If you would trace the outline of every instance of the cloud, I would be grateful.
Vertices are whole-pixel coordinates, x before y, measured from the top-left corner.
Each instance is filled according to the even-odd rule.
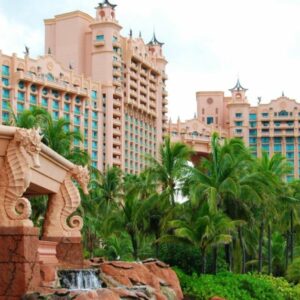
[[[169,64],[167,68],[170,79],[168,83],[169,97],[169,111],[173,119],[177,119],[178,114],[183,119],[192,117],[196,109],[195,92],[201,90],[221,90],[229,94],[228,89],[234,85],[238,74],[243,85],[249,89],[247,94],[252,104],[256,103],[257,96],[262,96],[264,103],[281,95],[282,89],[288,97],[300,99],[300,90],[297,85],[300,71],[300,24],[298,20],[298,13],[300,9],[300,0],[209,0],[190,0],[186,2],[170,0],[154,0],[150,1],[132,0],[110,0],[118,4],[117,15],[119,22],[123,27],[122,35],[128,35],[129,28],[133,29],[135,37],[141,29],[145,41],[151,38],[154,27],[158,39],[165,43],[164,52]],[[43,19],[52,17],[56,14],[79,9],[93,15],[97,0],[63,0],[59,1],[43,0],[42,6],[40,0],[11,0],[0,3],[0,48],[6,53],[16,52],[23,53],[24,44],[28,44],[33,55],[43,54],[44,32]]]

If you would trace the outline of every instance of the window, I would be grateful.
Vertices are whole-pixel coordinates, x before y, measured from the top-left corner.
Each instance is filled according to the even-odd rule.
[[[70,99],[70,95],[69,94],[65,94],[65,100],[69,100]]]
[[[287,152],[286,155],[287,159],[293,159],[294,157],[294,152]]]
[[[31,91],[34,92],[38,89],[37,88],[35,84],[32,84],[31,87]]]
[[[119,39],[115,36],[112,37],[112,42],[117,42],[118,40]]]
[[[59,116],[59,113],[56,111],[55,110],[52,114],[54,120],[58,120]]]
[[[104,35],[97,35],[96,37],[96,41],[104,41]]]
[[[235,113],[235,117],[238,118],[242,118],[242,113]]]
[[[98,127],[98,122],[96,121],[92,121],[92,127],[93,129],[97,129]]]
[[[264,112],[260,115],[262,115],[263,118],[264,116],[264,118],[269,116],[270,115],[266,112]]]
[[[92,151],[92,159],[95,160],[96,160],[98,155],[97,151]]]
[[[7,78],[2,78],[2,84],[5,86],[9,86],[9,79]]]
[[[17,100],[20,101],[24,101],[25,99],[25,93],[23,92],[18,92],[17,96]]]
[[[250,113],[249,116],[249,120],[256,120],[257,119],[257,115],[254,113]]]
[[[80,125],[80,117],[78,116],[74,116],[74,124],[76,125]]]
[[[75,105],[74,111],[76,114],[80,114],[80,106]]]
[[[24,109],[24,104],[22,103],[17,103],[17,110],[18,112],[22,112]]]
[[[277,114],[280,116],[288,116],[288,112],[284,110],[281,111]]]
[[[276,122],[275,120],[274,125],[277,127],[281,125],[281,122],[277,121]]]
[[[92,167],[97,168],[97,162],[96,161],[92,161]]]
[[[96,131],[92,131],[92,135],[93,139],[97,139],[98,135],[98,132]]]
[[[286,151],[294,151],[294,144],[287,144],[286,147]]]
[[[94,111],[92,111],[92,117],[93,119],[97,119],[98,117],[98,112]]]
[[[84,119],[84,127],[88,127],[88,119]]]
[[[59,109],[59,102],[55,100],[53,100],[52,104],[52,108],[55,109]]]
[[[242,129],[236,129],[235,132],[237,134],[241,134],[242,133]]]
[[[263,144],[262,147],[262,151],[268,152],[269,150],[269,144]]]
[[[93,149],[97,149],[98,145],[99,144],[95,141],[92,142],[92,147]]]
[[[59,94],[58,91],[54,90],[52,90],[52,94],[53,94],[55,98],[58,98]]]
[[[286,143],[294,143],[294,138],[292,137],[286,137]]]
[[[213,123],[214,122],[214,118],[212,117],[207,117],[207,123],[208,125]]]
[[[10,90],[4,89],[2,91],[2,97],[8,99],[10,96]]]
[[[275,137],[274,139],[274,143],[281,143],[281,137]]]
[[[268,127],[269,126],[269,122],[262,122],[262,124],[264,127]]]
[[[93,90],[92,89],[91,95],[92,99],[97,99],[97,91]]]
[[[261,139],[262,143],[269,143],[270,139],[269,137],[262,137]]]
[[[7,112],[2,112],[2,119],[4,122],[8,122],[9,120],[9,113]]]
[[[18,84],[19,88],[22,89],[26,86],[25,85],[23,81],[20,81]]]
[[[2,75],[7,76],[9,76],[9,68],[10,70],[9,66],[5,65],[2,65]]]
[[[282,145],[280,144],[274,144],[274,152],[281,152],[282,150]]]
[[[287,176],[287,182],[289,183],[293,181],[294,177],[295,176]]]
[[[81,143],[80,142],[78,139],[74,139],[73,145],[74,144],[76,146],[77,146]]]
[[[235,124],[235,126],[243,126],[243,121],[236,121]]]
[[[64,116],[65,119],[69,121],[70,119],[70,115],[65,113]]]
[[[250,136],[249,141],[250,144],[255,143],[257,142],[257,138],[255,137],[251,137]]]
[[[64,103],[64,111],[69,112],[70,110],[70,104],[68,103]]]
[[[48,89],[47,88],[43,88],[42,93],[44,94],[42,95],[47,95],[48,93]]]
[[[250,129],[249,131],[249,135],[252,136],[258,135],[257,134],[257,130],[255,129]]]
[[[54,81],[54,76],[50,73],[48,73],[47,76],[47,80],[50,81]]]
[[[254,121],[250,122],[250,127],[253,128],[257,126],[257,122],[252,122]]]
[[[32,104],[36,104],[37,103],[37,99],[36,95],[30,94],[30,103]]]
[[[81,103],[81,99],[78,95],[75,99],[75,101],[78,105],[79,104]]]
[[[2,109],[8,110],[9,108],[9,102],[7,101],[2,101]]]
[[[41,105],[45,107],[48,107],[48,99],[43,97],[42,97],[41,101]]]

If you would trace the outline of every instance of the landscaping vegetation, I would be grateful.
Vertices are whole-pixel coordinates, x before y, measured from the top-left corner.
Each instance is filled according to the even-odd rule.
[[[297,284],[300,280],[300,232],[298,211],[300,202],[300,180],[288,184],[284,178],[291,173],[290,165],[281,154],[275,154],[271,157],[265,152],[261,158],[254,158],[241,139],[221,140],[214,134],[211,143],[211,155],[207,158],[203,158],[197,166],[192,166],[189,162],[192,156],[192,151],[184,145],[179,143],[172,144],[167,137],[159,149],[159,160],[145,155],[148,167],[139,175],[125,174],[118,168],[108,167],[103,174],[91,167],[92,178],[89,187],[90,192],[89,196],[82,195],[82,206],[78,213],[84,217],[83,237],[86,257],[103,256],[109,259],[134,260],[156,257],[175,266],[185,292],[196,299],[207,299],[211,296],[217,295],[229,299],[300,299],[300,289]],[[35,108],[11,119],[12,123],[21,127],[40,127],[44,136],[43,141],[60,154],[78,164],[89,164],[89,158],[85,151],[72,146],[75,140],[82,141],[80,133],[71,131],[70,123],[63,119],[53,120],[49,114],[41,109]],[[39,199],[32,199],[34,223],[41,226],[46,202]]]

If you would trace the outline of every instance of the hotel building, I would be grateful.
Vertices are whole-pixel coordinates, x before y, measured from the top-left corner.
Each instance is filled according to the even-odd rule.
[[[149,43],[145,44],[141,36],[133,39],[131,31],[129,37],[125,37],[120,34],[122,28],[116,18],[116,5],[111,4],[108,0],[105,0],[96,7],[96,18],[79,11],[58,15],[51,19],[45,20],[45,52],[50,54],[60,63],[66,66],[71,65],[76,72],[101,83],[102,87],[101,94],[98,95],[103,111],[103,134],[101,138],[104,168],[106,164],[117,166],[130,173],[137,173],[145,167],[145,154],[157,156],[159,146],[163,139],[163,135],[167,133],[167,99],[166,84],[167,76],[165,72],[166,60],[163,55],[162,48],[163,44],[157,40],[155,34]]]
[[[0,88],[0,123],[5,123],[9,117],[9,106],[17,113],[36,105],[44,107],[57,119],[63,116],[71,121],[72,129],[81,131],[84,137],[84,143],[74,142],[74,146],[87,150],[91,155],[93,165],[102,171],[106,166],[117,166],[129,173],[139,173],[146,165],[145,155],[157,156],[159,146],[167,132],[167,99],[165,67],[167,63],[162,51],[163,44],[158,41],[155,35],[147,45],[140,36],[134,39],[131,31],[128,38],[120,34],[122,28],[116,19],[116,6],[106,0],[96,7],[96,17],[94,18],[80,11],[76,11],[55,16],[54,18],[45,20],[45,56],[33,60],[26,53],[24,60],[15,55],[9,56],[0,53],[0,64],[2,68]]]
[[[191,120],[169,124],[169,132],[173,141],[181,141],[193,147],[196,153],[195,162],[203,155],[207,155],[210,151],[210,145],[209,140],[213,132],[219,132],[220,137],[237,138],[242,138],[246,145],[250,147],[252,154],[256,156],[261,157],[263,150],[271,156],[275,153],[280,153],[286,157],[292,168],[291,174],[286,177],[289,182],[294,178],[299,178],[300,172],[300,103],[283,95],[267,104],[259,104],[256,106],[251,106],[247,99],[246,94],[247,89],[243,88],[238,79],[235,86],[230,91],[232,95],[228,97],[221,91],[197,92],[196,96],[197,102],[197,115]]]

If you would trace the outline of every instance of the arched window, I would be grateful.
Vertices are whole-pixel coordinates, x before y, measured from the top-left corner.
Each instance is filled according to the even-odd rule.
[[[288,116],[288,112],[284,110],[283,110],[281,111],[280,111],[278,115],[281,116]]]
[[[47,80],[50,81],[54,81],[54,76],[50,73],[48,73],[47,76]]]

